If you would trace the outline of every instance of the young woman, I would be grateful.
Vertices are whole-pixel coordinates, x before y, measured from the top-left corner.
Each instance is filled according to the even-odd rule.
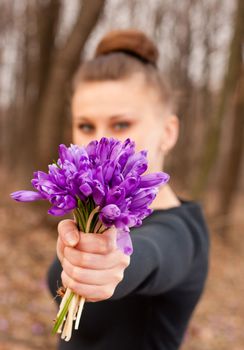
[[[79,233],[73,220],[64,220],[59,223],[58,230],[57,256],[49,270],[48,279],[52,295],[56,295],[57,284],[66,286],[87,299],[81,319],[79,330],[73,332],[71,340],[67,342],[60,340],[59,349],[76,350],[175,350],[179,348],[193,311],[203,291],[208,270],[209,237],[201,207],[198,202],[184,200],[175,194],[168,183],[162,187],[152,205],[153,213],[145,219],[142,226],[131,230],[134,252],[130,258],[116,248],[116,231],[111,229],[101,235]],[[108,33],[98,44],[94,58],[81,64],[74,80],[74,88],[72,98],[73,144],[85,144],[94,139],[99,139],[104,136],[124,140],[128,137],[135,141],[138,150],[148,149],[149,172],[162,171],[165,156],[174,146],[178,138],[179,121],[173,112],[171,93],[157,67],[158,51],[154,44],[144,33],[133,30],[121,30]]]

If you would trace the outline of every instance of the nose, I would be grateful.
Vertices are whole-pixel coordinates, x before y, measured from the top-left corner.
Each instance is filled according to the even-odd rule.
[[[109,128],[107,128],[104,126],[97,128],[95,134],[95,136],[96,140],[100,140],[102,137],[111,138],[109,137],[114,137],[114,135]]]
[[[108,137],[107,134],[108,134],[104,128],[100,129],[97,129],[96,134],[95,132],[95,136],[96,140],[99,140],[103,137]]]

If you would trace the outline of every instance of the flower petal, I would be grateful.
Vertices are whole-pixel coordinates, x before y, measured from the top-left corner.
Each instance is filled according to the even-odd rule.
[[[111,220],[116,218],[120,216],[121,212],[117,205],[113,204],[110,204],[108,205],[104,207],[103,207],[101,211],[102,215]]]
[[[41,194],[37,192],[31,191],[19,190],[21,191],[17,191],[10,194],[11,198],[12,198],[17,201],[23,202],[27,202],[32,201],[41,200],[45,199]]]
[[[133,248],[131,238],[129,232],[130,231],[126,228],[122,229],[117,229],[117,246],[123,253],[127,255],[131,255],[133,252]]]
[[[88,183],[83,183],[79,188],[79,189],[82,193],[83,195],[88,197],[92,192],[92,189]]]
[[[66,214],[71,210],[69,209],[60,208],[56,206],[52,206],[48,211],[48,213],[54,216],[61,216]]]
[[[163,172],[157,172],[159,173],[154,173],[145,175],[141,177],[140,188],[147,188],[155,186],[168,182],[168,181],[170,177],[167,173]]]

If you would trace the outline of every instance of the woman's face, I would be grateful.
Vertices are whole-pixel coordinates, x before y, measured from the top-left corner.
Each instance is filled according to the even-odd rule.
[[[76,89],[72,99],[72,117],[73,143],[80,145],[85,145],[95,139],[99,140],[102,137],[114,137],[123,141],[128,137],[136,142],[136,150],[148,150],[149,171],[162,171],[164,155],[173,145],[177,139],[178,121],[177,117],[167,115],[166,110],[159,100],[156,90],[146,85],[142,74],[138,74],[128,79],[111,81],[82,82]]]

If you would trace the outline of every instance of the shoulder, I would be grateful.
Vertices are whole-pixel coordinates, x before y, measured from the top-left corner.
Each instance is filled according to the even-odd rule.
[[[184,247],[184,243],[192,246],[195,256],[201,252],[208,256],[209,244],[209,231],[201,203],[196,201],[179,198],[181,203],[180,206],[173,207],[166,209],[155,209],[151,215],[144,219],[142,226],[133,230],[132,233],[138,234],[146,237],[150,240],[156,241],[156,245],[160,241],[163,243],[167,238],[167,241],[181,243]]]
[[[151,224],[155,223],[159,224],[163,224],[167,223],[187,225],[191,229],[203,231],[208,234],[208,229],[202,206],[200,202],[191,200],[186,200],[179,197],[180,202],[181,204],[177,206],[164,209],[158,209],[153,211],[151,215],[144,219],[144,224]]]

